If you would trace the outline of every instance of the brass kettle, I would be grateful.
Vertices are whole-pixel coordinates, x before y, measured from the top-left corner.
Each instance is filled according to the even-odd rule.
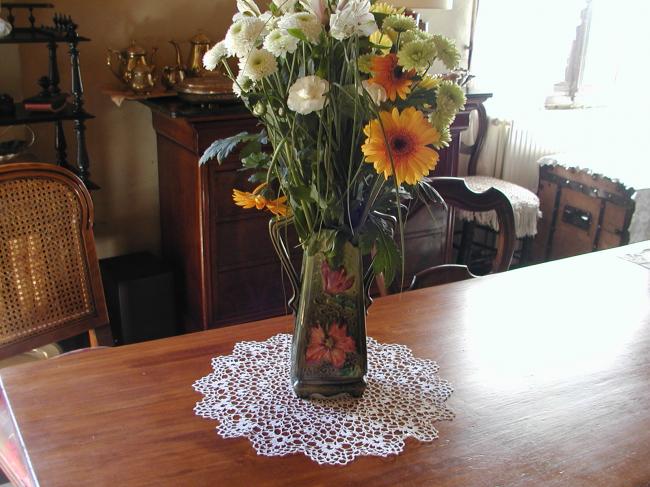
[[[106,63],[110,70],[117,78],[131,88],[134,72],[136,72],[139,79],[135,85],[142,86],[141,77],[147,77],[146,72],[152,76],[155,69],[153,62],[153,58],[158,48],[152,48],[151,53],[147,59],[147,52],[143,47],[136,45],[133,40],[128,48],[121,51],[109,48],[107,50],[107,54]],[[133,90],[137,92],[142,90]]]
[[[204,74],[206,70],[203,66],[203,57],[210,48],[211,44],[211,40],[204,34],[200,32],[191,38],[189,41],[191,45],[186,65],[182,65],[182,58],[179,44],[173,40],[169,42],[176,48],[177,68],[182,69],[185,75],[192,77],[200,76]]]

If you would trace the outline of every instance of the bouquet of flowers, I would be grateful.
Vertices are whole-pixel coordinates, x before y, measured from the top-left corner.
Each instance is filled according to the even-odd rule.
[[[437,166],[438,151],[450,142],[449,126],[466,101],[462,89],[453,82],[427,74],[434,63],[440,62],[450,69],[456,68],[460,55],[450,39],[420,30],[415,19],[402,9],[386,3],[362,0],[274,0],[263,13],[252,0],[237,0],[238,11],[224,39],[215,45],[204,57],[205,68],[213,70],[222,65],[233,82],[233,91],[259,120],[263,130],[256,134],[243,133],[214,142],[202,157],[202,163],[215,157],[221,161],[240,143],[242,167],[252,172],[250,188],[233,188],[233,202],[244,208],[267,210],[279,217],[291,217],[305,253],[320,251],[325,237],[333,263],[342,242],[349,242],[368,253],[374,248],[373,272],[383,273],[388,284],[395,276],[402,258],[386,215],[392,215],[403,229],[404,202],[417,198],[428,204],[436,194],[424,178]],[[228,58],[238,59],[238,73],[234,73]]]

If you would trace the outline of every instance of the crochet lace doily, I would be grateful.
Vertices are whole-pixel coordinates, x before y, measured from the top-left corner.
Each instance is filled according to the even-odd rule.
[[[452,420],[454,415],[444,404],[452,392],[450,384],[437,376],[438,365],[430,360],[415,358],[408,346],[393,344],[382,344],[368,337],[368,361],[367,388],[361,399],[346,397],[331,399],[305,400],[296,397],[290,383],[290,357],[291,335],[280,334],[261,342],[241,342],[236,344],[232,354],[211,359],[214,372],[194,382],[193,388],[205,396],[194,408],[197,415],[220,421],[216,431],[224,438],[248,437],[258,455],[275,456],[303,453],[319,464],[347,464],[360,455],[386,456],[400,453],[404,447],[406,437],[412,437],[421,441],[431,441],[439,436],[434,423],[441,420]]]

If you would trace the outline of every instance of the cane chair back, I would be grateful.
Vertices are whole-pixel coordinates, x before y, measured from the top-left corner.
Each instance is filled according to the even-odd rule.
[[[69,171],[50,164],[21,163],[0,165],[0,359],[89,331],[92,346],[96,345],[94,328],[108,324],[108,318],[93,235],[93,208],[90,196],[82,182]]]
[[[449,206],[463,210],[475,212],[495,211],[499,225],[499,231],[497,237],[497,252],[492,264],[492,272],[500,272],[508,270],[512,260],[516,244],[514,211],[507,196],[497,189],[493,188],[481,193],[475,192],[468,187],[463,178],[443,177],[436,177],[429,180],[431,184]],[[414,289],[476,277],[465,266],[445,264],[428,268],[417,273],[414,277],[410,289]]]

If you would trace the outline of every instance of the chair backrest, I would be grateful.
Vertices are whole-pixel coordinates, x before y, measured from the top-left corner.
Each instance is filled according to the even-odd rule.
[[[449,206],[472,212],[496,211],[499,224],[499,231],[497,235],[497,252],[493,262],[491,272],[500,272],[508,270],[514,253],[516,243],[514,210],[507,196],[493,187],[482,193],[475,192],[468,187],[463,178],[445,177],[429,178],[429,182]],[[414,289],[476,277],[465,266],[445,264],[440,266],[431,267],[417,273],[414,277],[409,289]],[[450,234],[449,238],[454,238]]]
[[[93,206],[89,193],[80,180],[70,172],[52,164],[19,163],[0,165],[0,359],[109,324],[93,235]]]

